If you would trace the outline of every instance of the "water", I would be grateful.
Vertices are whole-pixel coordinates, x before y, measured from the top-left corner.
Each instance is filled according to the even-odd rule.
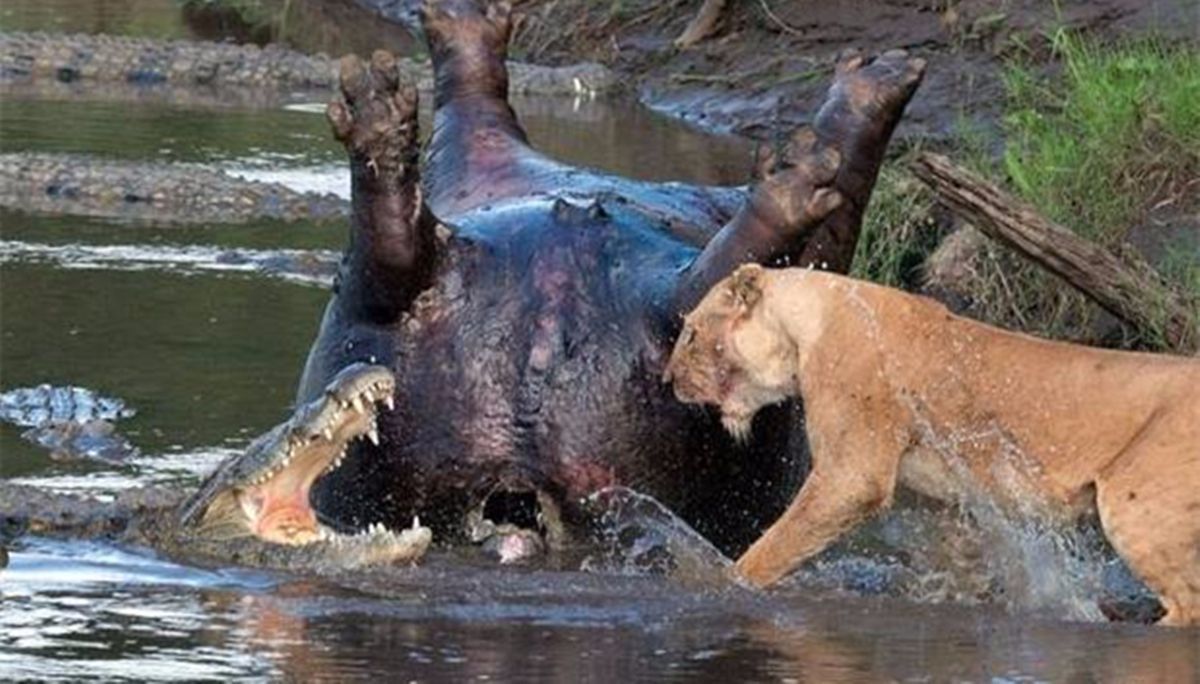
[[[4,610],[0,612],[0,668],[11,677],[74,680],[87,677],[170,680],[205,680],[258,677],[329,680],[390,678],[402,681],[675,681],[680,680],[810,682],[912,681],[1055,681],[1188,682],[1198,674],[1195,632],[1124,626],[1069,625],[1047,620],[1006,618],[992,610],[929,606],[859,599],[815,601],[794,593],[758,594],[736,590],[693,591],[660,579],[452,567],[433,558],[408,586],[391,588],[388,600],[370,597],[368,582],[356,588],[238,571],[185,568],[103,545],[28,539],[3,573]]]
[[[276,110],[191,109],[164,102],[140,102],[135,108],[126,103],[83,101],[64,106],[61,101],[10,96],[0,100],[0,152],[40,152],[86,154],[108,158],[201,164],[251,178],[283,182],[297,189],[349,195],[349,177],[342,148],[331,138],[324,114],[325,102],[296,103]],[[621,175],[650,180],[681,180],[709,184],[740,184],[749,179],[752,157],[748,143],[733,137],[700,134],[628,102],[589,99],[517,97],[512,102],[534,145],[558,160],[598,167]],[[421,127],[426,135],[431,128],[428,96],[422,100]]]
[[[615,533],[590,559],[587,573],[479,566],[439,553],[395,582],[358,574],[321,580],[241,569],[189,567],[159,558],[152,551],[100,542],[23,537],[10,544],[10,565],[0,572],[0,678],[55,680],[396,679],[402,681],[640,680],[789,681],[1061,681],[1163,682],[1200,680],[1200,634],[1196,631],[1062,621],[1062,606],[1042,597],[1009,613],[992,591],[997,570],[946,540],[962,535],[977,547],[1006,539],[1001,567],[1060,562],[1071,554],[1037,531],[984,526],[982,541],[958,530],[959,522],[940,511],[909,506],[824,556],[790,585],[770,594],[736,589],[719,580],[726,562],[659,506],[628,497],[605,518]],[[139,413],[117,425],[143,452],[122,468],[50,460],[9,425],[0,423],[0,478],[103,497],[145,483],[188,484],[287,415],[300,367],[328,294],[311,279],[271,277],[220,258],[232,250],[259,256],[285,249],[324,255],[341,248],[344,226],[317,223],[182,227],[0,212],[0,388],[48,383],[83,386],[126,400]],[[121,159],[200,164],[344,195],[348,184],[340,150],[329,141],[318,103],[284,109],[199,111],[159,102],[137,104],[5,98],[0,104],[0,152],[73,152]],[[702,136],[625,105],[569,100],[518,101],[535,143],[557,157],[643,178],[743,183],[749,157],[739,141]],[[1,23],[61,20],[66,28],[187,36],[175,5],[163,0],[95,4],[93,14],[71,14],[79,0],[3,3]],[[673,579],[643,574],[667,568]]]

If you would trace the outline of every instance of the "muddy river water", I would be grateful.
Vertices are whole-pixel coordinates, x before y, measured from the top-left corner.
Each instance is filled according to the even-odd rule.
[[[1076,540],[1047,539],[1041,532],[1001,526],[990,531],[992,558],[965,573],[986,575],[990,598],[983,600],[920,563],[909,563],[899,581],[878,541],[834,551],[784,590],[760,594],[714,582],[706,570],[662,578],[613,556],[585,571],[497,567],[438,552],[400,585],[380,589],[367,579],[321,580],[244,569],[187,567],[158,558],[152,551],[100,542],[21,537],[9,543],[10,563],[0,574],[0,680],[393,679],[399,681],[656,681],[679,680],[815,682],[902,681],[1041,681],[1184,682],[1200,680],[1200,631],[1106,624],[1088,603],[1089,593],[1114,571],[1111,557]],[[230,250],[267,254],[283,249],[334,256],[345,236],[339,224],[258,222],[232,227],[133,223],[0,212],[0,390],[43,383],[84,386],[125,400],[139,412],[119,428],[142,452],[124,467],[52,461],[9,424],[0,424],[0,477],[103,497],[150,482],[185,486],[287,414],[300,368],[328,294],[319,280],[266,277],[220,257]],[[185,110],[167,105],[6,99],[0,103],[0,152],[64,152],[205,166],[345,195],[349,178],[316,104],[273,110]],[[750,164],[744,142],[696,133],[627,105],[565,99],[518,102],[535,143],[560,158],[645,178],[730,183],[744,182]],[[75,30],[68,11],[79,3],[57,0],[51,3],[4,3],[6,24],[66,23]],[[915,507],[874,526],[873,539],[939,529],[930,520],[946,513]],[[647,516],[643,526],[694,550],[713,570],[720,567],[666,512]],[[186,35],[161,1],[139,14],[167,36]],[[921,555],[909,540],[905,558]]]

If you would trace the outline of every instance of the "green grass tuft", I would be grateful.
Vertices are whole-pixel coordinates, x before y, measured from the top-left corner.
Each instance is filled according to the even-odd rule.
[[[1013,64],[1005,75],[1009,103],[1003,123],[1007,146],[1002,161],[1003,170],[1018,193],[1056,221],[1088,237],[1110,245],[1121,240],[1150,207],[1163,202],[1186,200],[1184,180],[1193,178],[1200,167],[1200,56],[1195,49],[1146,40],[1106,47],[1062,31],[1052,41],[1063,66],[1059,78],[1045,79],[1027,67]]]
[[[933,215],[933,201],[931,193],[906,170],[905,158],[883,165],[864,218],[850,272],[852,276],[903,289],[919,289],[922,263],[937,245],[938,236]]]
[[[1012,63],[1004,75],[1007,99],[1002,125],[1006,145],[998,160],[967,132],[961,145],[971,167],[1003,179],[1014,192],[1051,219],[1121,254],[1134,251],[1126,241],[1136,229],[1144,239],[1162,217],[1195,215],[1200,206],[1200,53],[1195,47],[1145,40],[1106,45],[1061,31],[1052,40],[1060,70],[1049,77],[1030,65]],[[1154,349],[1166,349],[1161,329],[1118,333],[1099,308],[1062,282],[1003,247],[988,243],[968,263],[969,280],[957,289],[969,291],[973,316],[996,324],[1054,337]],[[1164,281],[1192,305],[1200,301],[1200,251],[1193,240],[1179,245],[1155,265]]]

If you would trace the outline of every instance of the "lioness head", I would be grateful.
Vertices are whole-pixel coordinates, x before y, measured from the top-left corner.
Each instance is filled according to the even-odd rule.
[[[689,403],[708,403],[720,406],[724,428],[741,441],[748,437],[753,416],[762,407],[782,400],[795,393],[796,358],[793,346],[778,322],[762,303],[768,272],[759,265],[742,265],[731,275],[713,287],[696,308],[685,317],[683,329],[676,343],[663,380],[673,383],[677,399]]]

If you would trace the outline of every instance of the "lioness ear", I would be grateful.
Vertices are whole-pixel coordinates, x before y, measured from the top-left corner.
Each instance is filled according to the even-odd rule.
[[[744,313],[752,311],[762,297],[762,281],[766,270],[758,264],[744,264],[734,271],[729,281],[729,292],[736,306]]]

